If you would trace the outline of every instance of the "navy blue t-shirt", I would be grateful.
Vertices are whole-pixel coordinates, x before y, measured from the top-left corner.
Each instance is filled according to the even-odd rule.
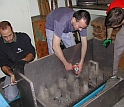
[[[16,39],[17,40],[11,43],[5,43],[2,37],[0,37],[0,67],[4,66],[8,66],[10,67],[16,62],[19,60],[20,60],[27,56],[28,53],[32,53],[34,56],[35,58],[35,49],[31,43],[31,39],[29,37],[26,33],[15,33]]]
[[[61,38],[62,34],[63,33],[74,32],[75,30],[71,23],[72,18],[75,11],[73,9],[65,7],[61,7],[59,8],[58,8],[54,10],[49,14],[48,15],[46,19],[46,29],[48,29],[54,31],[54,32],[57,36]],[[83,31],[79,31],[81,37],[82,36],[87,36],[87,33],[86,28],[84,29],[81,30]]]

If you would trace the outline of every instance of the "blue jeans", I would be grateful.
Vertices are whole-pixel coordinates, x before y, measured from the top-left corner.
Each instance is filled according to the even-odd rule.
[[[5,97],[6,97],[8,101],[12,101],[13,100],[18,96],[18,91],[19,93],[17,86],[15,85],[13,86],[9,86],[6,88],[5,89]],[[7,85],[11,83],[10,81],[10,77],[8,76],[6,76],[5,83],[4,85]]]
[[[61,38],[66,48],[76,45],[75,40],[75,39],[72,32],[68,32],[70,33],[64,33],[62,34],[62,38]],[[52,44],[54,33],[53,31],[46,29],[46,34],[48,46],[49,54],[53,54],[54,52],[52,48]]]

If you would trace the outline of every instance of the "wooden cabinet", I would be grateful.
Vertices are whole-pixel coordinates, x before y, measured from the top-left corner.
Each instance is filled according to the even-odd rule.
[[[38,58],[44,57],[44,56],[48,55],[48,47],[46,39],[46,33],[45,26],[46,20],[46,16],[43,16],[40,15],[32,17],[32,23],[34,35],[35,42],[37,54]]]
[[[123,52],[119,62],[119,65],[118,66],[122,68],[124,68],[124,52]]]

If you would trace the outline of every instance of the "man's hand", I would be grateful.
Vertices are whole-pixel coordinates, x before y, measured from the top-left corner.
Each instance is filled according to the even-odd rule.
[[[78,70],[77,74],[79,75],[82,71],[83,67],[82,63],[79,62],[78,65],[79,70]]]
[[[80,74],[82,71],[83,67],[82,63],[79,62],[78,67],[79,65],[79,70],[78,74]]]
[[[17,83],[15,79],[15,75],[13,74],[10,75],[11,83],[13,85],[17,84]]]
[[[65,69],[68,71],[73,69],[72,66],[72,64],[71,63],[67,63],[65,66]]]
[[[73,68],[75,72],[75,74],[79,75],[81,73],[82,69],[83,68],[82,63],[75,63],[77,64],[73,65]]]
[[[78,73],[79,69],[78,63],[77,62],[74,66],[73,64],[73,68],[75,72],[76,75]]]
[[[111,44],[112,44],[112,39],[105,39],[103,42],[103,46],[107,47],[106,48]]]

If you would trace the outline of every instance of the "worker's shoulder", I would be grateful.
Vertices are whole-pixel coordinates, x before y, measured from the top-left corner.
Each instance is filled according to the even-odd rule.
[[[28,35],[24,32],[13,32],[17,35]]]
[[[23,32],[15,32],[15,33],[17,37],[22,37],[20,38],[25,37],[25,38],[30,36],[27,35],[29,34],[27,34]]]
[[[30,37],[28,36],[29,35],[23,32],[15,32],[17,39],[17,40],[22,41],[29,41],[30,39]]]
[[[0,37],[0,50],[3,49],[4,49],[5,44],[3,39],[4,38]]]
[[[55,9],[56,10],[70,10],[75,11],[71,8],[67,7],[60,7]]]
[[[72,9],[67,7],[60,7],[58,8],[54,9],[56,10],[52,10],[54,11],[50,13],[54,14],[62,14],[60,15],[72,13],[76,12]]]
[[[0,44],[4,43],[3,42],[3,40],[1,36],[0,38]]]

